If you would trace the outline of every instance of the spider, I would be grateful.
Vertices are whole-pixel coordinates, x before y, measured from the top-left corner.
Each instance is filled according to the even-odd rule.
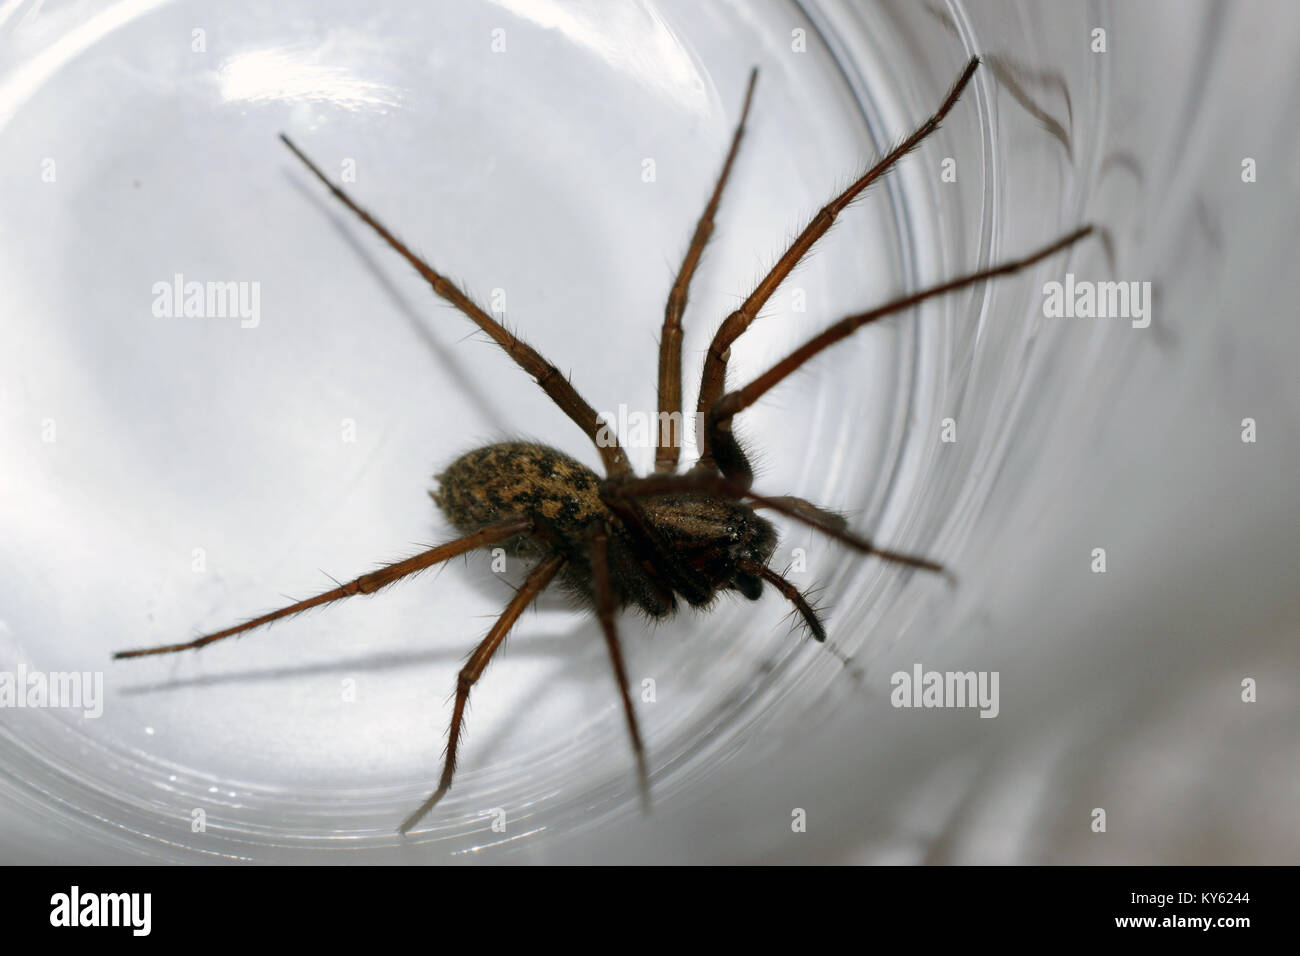
[[[789,602],[818,642],[826,639],[825,627],[807,596],[768,564],[777,546],[777,530],[759,511],[777,512],[817,530],[861,553],[920,570],[945,573],[941,563],[879,546],[849,530],[845,518],[800,498],[757,494],[748,457],[732,431],[733,418],[816,355],[866,325],[940,295],[1019,271],[1077,243],[1094,229],[1087,225],[1030,254],[938,284],[836,322],[743,387],[727,392],[725,385],[731,347],[747,330],[776,289],[851,202],[933,132],[958,101],[981,62],[971,57],[936,112],[815,215],[744,302],[720,324],[705,355],[697,408],[704,425],[698,460],[690,470],[679,472],[682,338],[689,286],[714,227],[714,219],[745,130],[759,71],[750,72],[740,117],[716,182],[667,299],[659,349],[659,410],[654,473],[637,476],[620,444],[564,375],[413,252],[331,180],[283,133],[281,141],[331,193],[416,269],[437,294],[478,325],[595,444],[605,470],[603,477],[553,447],[516,440],[474,449],[448,465],[430,496],[462,537],[360,576],[324,593],[184,643],[118,652],[114,658],[133,658],[191,650],[356,594],[371,594],[406,577],[478,548],[499,547],[530,565],[526,578],[459,673],[442,773],[437,789],[398,828],[405,835],[451,788],[468,695],[526,607],[555,581],[578,598],[599,620],[624,711],[643,801],[648,807],[649,771],[616,628],[616,612],[631,607],[656,620],[672,615],[680,601],[706,610],[723,591],[736,591],[752,602],[768,583]]]

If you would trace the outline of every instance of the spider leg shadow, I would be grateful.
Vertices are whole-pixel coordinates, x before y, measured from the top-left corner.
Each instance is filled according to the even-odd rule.
[[[174,677],[161,681],[133,684],[121,687],[117,693],[129,697],[165,692],[234,684],[273,683],[279,681],[335,674],[377,673],[392,672],[432,663],[460,664],[463,660],[467,649],[464,645],[416,651],[390,651],[319,663],[252,669],[186,677]],[[576,638],[572,633],[561,636],[538,637],[519,642],[520,649],[539,657],[569,655]],[[474,630],[474,622],[482,619],[466,619],[464,634],[457,637],[461,644],[470,644]]]

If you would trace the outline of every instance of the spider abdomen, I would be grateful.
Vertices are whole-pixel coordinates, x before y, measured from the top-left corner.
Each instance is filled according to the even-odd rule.
[[[490,445],[470,451],[452,463],[439,477],[440,490],[430,494],[456,529],[467,533],[511,517],[530,516],[555,537],[565,538],[581,534],[607,514],[599,495],[600,478],[593,471],[565,454],[540,444],[518,441]]]
[[[600,497],[601,477],[578,461],[550,447],[533,442],[515,441],[490,445],[470,451],[453,462],[438,477],[440,489],[430,495],[457,530],[465,534],[514,517],[528,517],[534,522],[534,530],[500,543],[506,554],[532,563],[557,552],[567,559],[558,579],[572,593],[588,603],[592,598],[591,529],[602,524],[616,526],[607,551],[611,582],[620,604],[633,603],[657,615],[671,611],[630,555],[620,532]]]

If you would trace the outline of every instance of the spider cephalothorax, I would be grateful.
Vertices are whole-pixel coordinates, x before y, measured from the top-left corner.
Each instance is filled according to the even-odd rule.
[[[441,474],[439,490],[430,494],[463,537],[360,577],[317,596],[184,643],[117,653],[116,657],[137,657],[194,649],[311,608],[357,594],[369,594],[400,579],[477,548],[500,547],[529,563],[528,576],[459,674],[442,776],[438,788],[399,828],[404,833],[443,797],[451,786],[466,703],[472,688],[524,609],[555,579],[594,609],[601,625],[623,704],[644,798],[648,793],[648,770],[616,630],[616,609],[631,606],[655,618],[672,613],[679,598],[695,608],[707,608],[721,592],[732,590],[756,600],[767,583],[793,605],[816,639],[825,640],[824,625],[804,594],[768,564],[776,547],[776,530],[756,509],[772,510],[816,529],[862,553],[913,568],[942,572],[942,566],[925,558],[879,547],[849,531],[844,518],[797,497],[755,494],[748,457],[732,434],[732,419],[815,355],[870,323],[945,293],[1018,271],[1081,240],[1093,227],[1083,226],[1030,255],[958,277],[839,320],[744,387],[727,393],[726,374],[732,345],[755,320],[778,286],[857,196],[937,128],[971,80],[980,61],[972,57],[939,109],[896,147],[822,208],[745,300],[719,327],[705,355],[697,411],[704,426],[695,467],[679,475],[680,436],[670,427],[659,431],[653,475],[636,476],[619,444],[565,376],[413,252],[337,186],[284,135],[283,142],[331,192],[425,278],[435,294],[450,302],[488,334],[595,444],[606,472],[604,477],[547,445],[518,441],[490,445],[462,455]],[[715,215],[741,141],[757,80],[753,71],[731,147],[666,303],[659,355],[659,422],[680,418],[682,321],[689,285],[712,230]]]

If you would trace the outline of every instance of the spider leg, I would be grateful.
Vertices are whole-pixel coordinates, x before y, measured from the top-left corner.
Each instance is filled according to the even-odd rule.
[[[616,605],[610,578],[607,554],[608,542],[608,530],[602,525],[596,527],[591,540],[591,559],[596,610],[605,638],[616,680],[618,684],[636,762],[643,809],[648,812],[650,808],[650,790],[646,756],[629,688],[629,681],[617,633],[615,617]]]
[[[601,501],[618,517],[625,531],[640,547],[654,557],[644,565],[653,580],[680,594],[692,606],[702,606],[708,603],[712,592],[708,584],[699,577],[698,573],[676,558],[674,549],[632,496],[607,495],[601,490]],[[625,480],[636,480],[634,475]]]
[[[785,278],[829,229],[838,215],[864,190],[934,131],[954,106],[980,63],[979,57],[972,57],[937,111],[894,149],[818,212],[740,307],[726,318],[715,334],[705,357],[697,410],[705,416],[723,393],[730,346],[744,333]],[[713,441],[713,436],[706,434],[701,441],[701,455],[696,467],[710,470],[725,457],[728,472],[737,478],[750,477],[748,461],[739,446],[729,434],[721,437],[729,447],[720,450]]]
[[[643,497],[692,493],[736,500],[750,500],[755,508],[762,507],[779,512],[827,535],[866,555],[873,555],[887,561],[946,575],[951,582],[952,576],[941,564],[920,556],[878,547],[868,540],[846,530],[846,523],[842,517],[815,507],[805,507],[803,500],[786,496],[768,497],[754,492],[746,485],[723,475],[701,470],[694,470],[680,475],[666,475],[654,474],[642,477],[608,479],[602,486],[602,501],[628,501]]]
[[[494,624],[488,634],[471,655],[459,674],[443,772],[438,787],[425,802],[400,825],[398,833],[405,834],[440,801],[450,788],[455,769],[458,745],[465,709],[470,691],[481,676],[492,657],[499,648],[523,611],[548,585],[564,563],[563,557],[554,554],[535,567]]]
[[[825,509],[807,500],[794,496],[772,496],[765,500],[779,502],[801,513],[818,519],[827,526],[847,531],[848,521],[844,515]],[[763,502],[758,502],[753,505],[755,510],[770,506]]]
[[[580,395],[564,375],[537,352],[489,315],[458,287],[432,268],[327,177],[283,132],[279,137],[290,150],[331,192],[334,196],[371,228],[391,247],[410,263],[421,276],[429,282],[435,294],[449,302],[474,322],[497,343],[516,364],[533,377],[558,408],[580,427],[596,445],[608,474],[630,474],[632,470],[623,450],[609,429],[604,429],[595,411]]]
[[[759,562],[743,561],[736,564],[740,569],[762,578],[770,583],[788,600],[793,604],[809,628],[815,640],[823,643],[826,639],[826,632],[815,610],[804,595],[794,584],[771,568]]]
[[[659,357],[659,409],[655,471],[674,473],[678,462],[682,437],[680,415],[682,406],[681,353],[683,334],[681,320],[687,304],[689,286],[714,227],[714,219],[743,135],[754,92],[758,71],[756,66],[750,74],[740,118],[714,190],[696,227],[689,247],[668,298],[661,335]]]
[[[489,526],[479,531],[371,572],[329,591],[260,616],[239,625],[206,635],[185,643],[117,652],[113,655],[114,659],[132,658],[170,653],[200,648],[206,645],[270,623],[315,607],[358,594],[370,594],[405,577],[472,550],[502,541],[531,530],[532,519],[517,518]]]
[[[722,447],[730,436],[732,419],[736,414],[752,405],[765,393],[821,351],[846,338],[865,325],[914,306],[931,298],[1024,269],[1074,244],[1092,233],[1093,225],[1086,225],[1025,257],[1005,262],[907,295],[874,309],[846,317],[817,335],[744,387],[723,396],[709,410],[706,420],[707,433],[712,438],[723,437]]]

